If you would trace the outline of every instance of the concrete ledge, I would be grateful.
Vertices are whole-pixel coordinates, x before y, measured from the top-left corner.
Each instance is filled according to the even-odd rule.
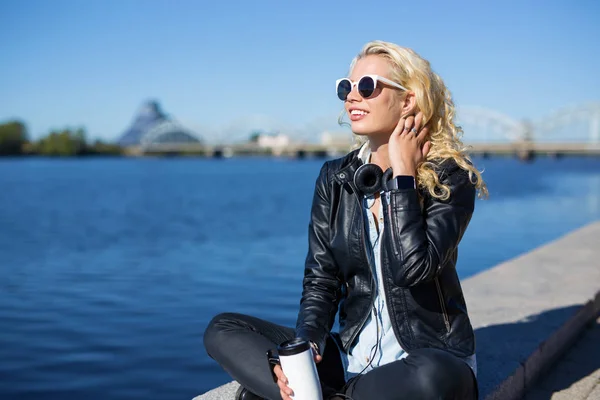
[[[581,336],[576,342],[552,367],[533,387],[529,388],[523,400],[600,400],[600,317],[585,329]]]
[[[542,373],[554,363],[556,359],[566,351],[588,323],[593,322],[600,312],[600,221],[597,221],[543,246],[463,281],[463,287],[477,340],[478,374],[481,400],[519,400]],[[238,386],[235,381],[194,398],[198,400],[233,399]]]
[[[235,381],[233,381],[210,391],[202,395],[196,397],[192,400],[235,400],[235,395],[240,385]]]
[[[590,322],[594,320],[600,313],[600,292],[598,292],[594,300],[590,301],[580,309],[555,332],[551,334],[549,338],[543,342],[535,349],[533,353],[522,362],[513,373],[492,390],[485,400],[497,400],[512,399],[517,400],[522,398],[530,388],[532,388],[540,376],[545,373],[578,338],[580,334]]]

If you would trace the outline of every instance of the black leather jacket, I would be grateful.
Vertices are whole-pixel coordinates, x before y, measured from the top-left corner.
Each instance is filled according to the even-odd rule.
[[[393,190],[382,197],[384,217],[381,257],[385,293],[394,333],[403,349],[408,352],[413,349],[431,347],[446,350],[460,357],[471,355],[475,349],[474,335],[456,270],[457,248],[474,211],[475,188],[469,179],[468,173],[450,159],[438,164],[438,173],[441,181],[451,188],[451,198],[442,202],[423,191],[411,190]],[[313,341],[323,353],[327,336],[331,330],[339,307],[340,338],[345,352],[349,350],[366,321],[374,303],[376,280],[373,268],[367,257],[365,231],[361,199],[353,182],[354,172],[362,163],[355,150],[342,158],[325,162],[316,181],[309,227],[309,249],[305,264],[302,295],[296,327],[296,335]]]

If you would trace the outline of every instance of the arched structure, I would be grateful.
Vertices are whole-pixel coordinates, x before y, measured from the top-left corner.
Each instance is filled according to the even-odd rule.
[[[589,103],[589,104],[567,107],[554,112],[547,117],[542,119],[534,124],[535,128],[535,135],[534,140],[537,142],[572,142],[589,143],[597,145],[600,144],[600,103]]]
[[[156,124],[147,131],[141,138],[140,145],[145,146],[164,144],[180,144],[199,143],[200,141],[194,134],[186,129],[175,121],[166,120]]]
[[[498,112],[479,107],[468,107],[460,108],[457,113],[457,122],[463,128],[465,136],[463,140],[468,143],[476,142],[489,143],[502,143],[517,142],[525,140],[540,143],[548,142],[563,143],[587,143],[591,145],[600,145],[600,103],[591,103],[564,108],[536,121],[519,121]]]
[[[136,116],[131,126],[126,130],[118,141],[118,144],[125,147],[136,147],[140,146],[145,148],[155,146],[184,146],[190,144],[199,144],[203,142],[197,135],[169,117],[161,111],[160,107],[157,102],[153,101],[144,104]]]
[[[525,134],[526,128],[525,124],[501,113],[480,107],[462,107],[457,112],[457,122],[464,130],[464,136],[463,140],[466,142],[478,142],[493,143],[512,142],[520,140]]]

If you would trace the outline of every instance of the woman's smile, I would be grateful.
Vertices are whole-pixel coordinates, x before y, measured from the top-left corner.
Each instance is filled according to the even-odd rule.
[[[352,122],[361,120],[367,116],[369,114],[368,111],[353,107],[350,107],[348,111],[349,116]]]

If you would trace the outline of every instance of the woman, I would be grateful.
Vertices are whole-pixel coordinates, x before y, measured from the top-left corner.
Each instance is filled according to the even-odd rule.
[[[237,393],[240,399],[289,399],[292,392],[280,367],[273,368],[278,382],[273,381],[264,353],[292,337],[301,337],[311,341],[325,398],[378,399],[477,399],[475,340],[456,270],[457,248],[473,213],[476,190],[486,196],[487,191],[480,174],[471,164],[460,141],[460,129],[454,125],[454,107],[450,94],[440,77],[431,71],[429,63],[411,50],[387,42],[375,41],[366,44],[351,64],[349,78],[337,80],[337,92],[351,121],[352,132],[362,138],[362,146],[344,157],[324,163],[316,182],[309,228],[309,251],[306,259],[301,302],[295,330],[240,314],[222,314],[215,317],[206,330],[204,341],[207,351],[243,388]],[[339,311],[340,332],[331,332],[335,315]]]

